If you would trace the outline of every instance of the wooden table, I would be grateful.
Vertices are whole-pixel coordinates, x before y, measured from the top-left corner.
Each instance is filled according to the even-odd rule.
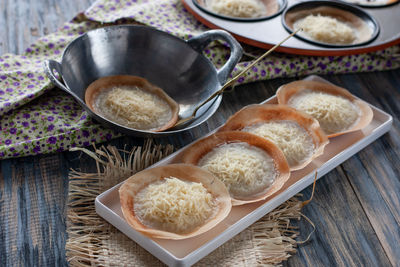
[[[330,265],[351,266],[398,266],[400,262],[400,128],[399,120],[400,109],[400,69],[386,72],[322,76],[337,85],[350,89],[356,95],[393,115],[394,123],[391,131],[318,181],[314,199],[302,212],[315,223],[317,229],[310,241],[304,245],[299,246],[297,254],[284,264],[290,266],[326,266]],[[78,153],[66,152],[54,154],[5,160],[0,161],[0,266],[14,265],[39,266],[67,265],[65,257],[65,214],[68,183],[67,178],[69,168],[93,171],[95,167],[92,160]],[[89,6],[94,0],[1,0],[0,5],[0,53],[22,53],[27,46],[41,36],[54,31],[66,21]],[[271,96],[279,86],[295,79],[276,79],[237,87],[234,92],[226,94],[219,110],[208,123],[197,129],[181,136],[158,140],[158,142],[171,143],[177,147],[181,147],[223,123],[227,117],[246,104],[257,103]],[[125,137],[111,142],[116,145],[140,143],[142,141]],[[307,222],[303,219],[299,224],[303,238],[311,229]],[[306,198],[310,197],[311,187],[302,192]]]

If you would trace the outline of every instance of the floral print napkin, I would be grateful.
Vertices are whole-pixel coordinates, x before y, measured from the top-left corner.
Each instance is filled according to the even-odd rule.
[[[97,143],[112,139],[120,135],[112,130],[104,128],[87,116],[86,112],[69,95],[54,87],[44,73],[43,64],[45,59],[54,59],[60,61],[62,53],[68,43],[87,31],[109,25],[139,23],[154,27],[184,39],[190,38],[209,29],[194,18],[183,6],[180,0],[98,0],[85,13],[77,15],[72,21],[67,23],[55,33],[46,36],[30,46],[22,55],[7,54],[0,56],[0,158],[7,158],[63,151],[76,146],[87,146],[92,143]],[[275,53],[266,58],[245,75],[238,80],[237,84],[282,77],[289,77],[316,74],[345,73],[382,70],[398,68],[400,64],[399,52],[400,46],[394,46],[383,50],[367,54],[333,57],[299,56]],[[204,54],[218,67],[222,66],[229,54],[229,49],[222,43],[216,43],[204,50]],[[263,50],[245,45],[245,56],[243,61],[237,65],[233,73],[237,73],[250,63],[252,59],[262,54]]]

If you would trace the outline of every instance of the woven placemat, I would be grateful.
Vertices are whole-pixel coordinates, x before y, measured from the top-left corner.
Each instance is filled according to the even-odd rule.
[[[146,141],[143,147],[135,147],[130,151],[119,151],[114,146],[101,147],[93,152],[86,149],[75,149],[84,151],[96,161],[98,173],[83,173],[72,170],[69,176],[70,181],[67,217],[67,231],[69,236],[66,246],[67,260],[71,266],[164,266],[161,262],[110,224],[97,215],[95,211],[94,201],[97,195],[129,177],[136,172],[146,168],[173,152],[173,146],[156,145],[151,141]],[[296,197],[287,201],[197,263],[196,266],[250,266],[274,264],[278,264],[287,259],[296,252],[296,238],[299,234],[297,227],[291,225],[291,220],[299,220],[303,216],[300,212],[303,202]]]

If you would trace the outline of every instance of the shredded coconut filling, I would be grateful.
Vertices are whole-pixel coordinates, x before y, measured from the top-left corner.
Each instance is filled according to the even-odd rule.
[[[288,103],[291,106],[310,115],[319,121],[321,127],[325,133],[330,134],[341,132],[350,128],[359,120],[360,114],[360,110],[349,100],[341,96],[337,96],[322,92],[315,92],[310,90],[306,90],[291,97]]]
[[[214,214],[216,207],[213,197],[201,183],[183,181],[174,177],[170,177],[158,182],[151,184],[140,191],[134,198],[134,212],[141,222],[145,225],[157,229],[182,234],[191,232],[206,222]]]
[[[255,18],[260,17],[266,15],[266,9],[260,0],[209,0],[210,4],[210,9],[215,12],[219,14],[234,17],[251,18]]]
[[[304,18],[297,21],[293,25],[295,29],[303,28],[304,34],[315,40],[317,40],[325,43],[338,44],[350,44],[355,41],[357,36],[352,28],[343,22],[340,21],[335,18],[328,16],[319,15],[309,15]]]
[[[262,192],[272,184],[277,177],[278,173],[273,160],[267,153],[256,147],[251,146],[246,143],[229,143],[218,146],[201,158],[198,165],[212,173],[225,184],[232,197],[235,198],[248,197]]]
[[[279,121],[272,121],[259,123],[245,127],[243,131],[252,133],[269,140],[278,146],[284,154],[290,166],[294,166],[302,163],[311,157],[315,148],[312,138],[308,132],[296,122],[281,120]]]
[[[172,118],[172,111],[168,103],[156,95],[145,91],[136,86],[119,86],[100,94],[95,103],[96,109],[112,120],[122,125],[132,128],[144,130],[155,130],[166,124]]]

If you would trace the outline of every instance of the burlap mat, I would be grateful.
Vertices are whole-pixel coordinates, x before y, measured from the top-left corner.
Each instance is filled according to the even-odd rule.
[[[82,173],[75,171],[70,172],[69,194],[67,218],[67,231],[69,236],[66,246],[67,260],[71,266],[164,266],[161,262],[96,214],[95,210],[94,201],[97,195],[125,179],[134,173],[143,169],[158,161],[173,152],[173,146],[154,145],[151,141],[147,141],[143,147],[135,147],[130,151],[119,151],[114,147],[110,146],[98,149],[94,152],[84,149],[79,149],[88,154],[96,160],[98,173]],[[295,197],[293,197],[271,212],[197,263],[196,266],[249,266],[278,264],[287,259],[296,252],[296,238],[299,234],[297,227],[291,225],[291,220],[299,220],[302,216],[300,211],[304,203]]]

